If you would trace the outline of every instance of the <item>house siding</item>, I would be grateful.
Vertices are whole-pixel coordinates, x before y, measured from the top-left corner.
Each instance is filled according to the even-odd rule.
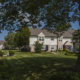
[[[1,51],[3,49],[3,45],[1,43],[0,48]]]
[[[41,32],[39,32],[41,33],[36,36],[30,36],[30,41],[29,45],[31,49],[31,52],[35,52],[35,48],[34,45],[36,41],[38,41],[41,43],[43,43],[43,46],[45,46],[45,52],[46,50],[46,45],[48,48],[48,52],[52,51],[56,51],[57,49],[57,37],[53,36],[47,36],[43,34],[45,33]],[[60,38],[63,40],[61,41],[60,42],[58,37],[58,49],[62,49],[63,50],[65,42],[67,41],[71,43],[72,42],[72,38],[67,38],[69,37],[66,38],[62,36]],[[44,37],[44,41],[40,41],[39,40],[39,37]],[[53,49],[51,48],[53,45],[54,48]],[[53,40],[50,39],[53,37]],[[73,44],[71,45],[72,47],[73,48]],[[72,49],[72,50],[73,50],[74,49]]]

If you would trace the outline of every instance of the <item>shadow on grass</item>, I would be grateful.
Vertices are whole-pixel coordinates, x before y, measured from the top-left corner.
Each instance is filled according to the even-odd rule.
[[[4,59],[0,60],[0,80],[49,80],[52,75],[56,72],[65,71],[71,71],[71,73],[73,69],[71,68],[73,68],[76,61],[76,59],[68,58],[62,58],[48,57],[31,57],[29,58],[14,59]]]

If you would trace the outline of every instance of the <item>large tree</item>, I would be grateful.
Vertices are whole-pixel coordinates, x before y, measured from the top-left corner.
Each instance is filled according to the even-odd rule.
[[[15,40],[14,42],[15,33],[10,33],[6,36],[5,37],[5,41],[4,45],[6,49],[15,49]]]
[[[73,36],[73,39],[75,47],[78,53],[78,58],[76,64],[76,68],[79,72],[80,70],[80,29],[78,30],[76,30]]]
[[[80,0],[37,0],[39,1],[35,0],[11,0],[13,1],[9,0],[0,0],[1,4],[0,5],[0,31],[4,29],[11,30],[9,31],[14,30],[16,30],[22,27],[23,24],[25,24],[29,27],[30,26],[34,27],[41,26],[41,24],[43,25],[44,23],[44,26],[42,26],[50,31],[56,30],[55,31],[59,30],[60,27],[61,28],[63,29],[60,29],[60,32],[66,30],[66,28],[64,25],[64,29],[61,25],[65,24],[65,25],[71,22],[78,21],[80,22]]]
[[[20,29],[19,29],[15,35],[15,39],[14,37],[17,48],[18,46],[20,50],[22,47],[25,47],[29,45],[30,32],[28,27],[24,27]]]
[[[78,16],[76,15],[80,15],[78,13],[78,1],[74,0],[45,0],[47,1],[43,0],[37,0],[39,1],[35,0],[12,0],[14,1],[9,0],[5,1],[7,0],[0,0],[1,4],[0,11],[1,12],[0,15],[1,13],[0,18],[0,27],[1,31],[3,29],[11,30],[10,29],[12,30],[20,28],[24,23],[28,26],[33,26],[33,27],[37,26],[41,26],[42,23],[45,24],[44,27],[46,26],[47,27],[56,29],[56,27],[62,24],[65,24],[71,21],[75,21],[75,19],[78,20]],[[68,14],[72,13],[72,15],[71,16]],[[73,7],[76,6],[75,8]]]

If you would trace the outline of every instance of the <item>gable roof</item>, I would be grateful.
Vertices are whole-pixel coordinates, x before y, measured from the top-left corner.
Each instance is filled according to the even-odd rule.
[[[31,36],[38,36],[41,32],[46,36],[56,36],[56,34],[49,32],[49,31],[36,28],[30,28]]]
[[[75,30],[69,30],[67,31],[66,31],[63,33],[63,37],[66,38],[72,38],[73,36],[73,32],[74,34]]]
[[[68,41],[67,41],[63,44],[66,45],[72,45],[72,43]]]
[[[38,36],[42,31],[44,35],[48,37],[56,37],[56,34],[43,29],[44,30],[37,28],[29,28],[31,33],[31,36]],[[69,31],[65,31],[62,35],[63,37],[68,38],[72,38],[73,36],[73,34],[74,30],[67,30]]]

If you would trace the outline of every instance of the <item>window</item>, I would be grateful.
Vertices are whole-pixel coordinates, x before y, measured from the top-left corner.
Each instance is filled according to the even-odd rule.
[[[51,37],[51,40],[54,40],[54,37]]]
[[[55,49],[54,48],[53,44],[51,47],[51,50]]]
[[[62,38],[60,36],[59,41],[62,42]]]
[[[39,37],[39,41],[44,41],[44,37]]]
[[[62,49],[62,46],[59,46],[59,49]]]

